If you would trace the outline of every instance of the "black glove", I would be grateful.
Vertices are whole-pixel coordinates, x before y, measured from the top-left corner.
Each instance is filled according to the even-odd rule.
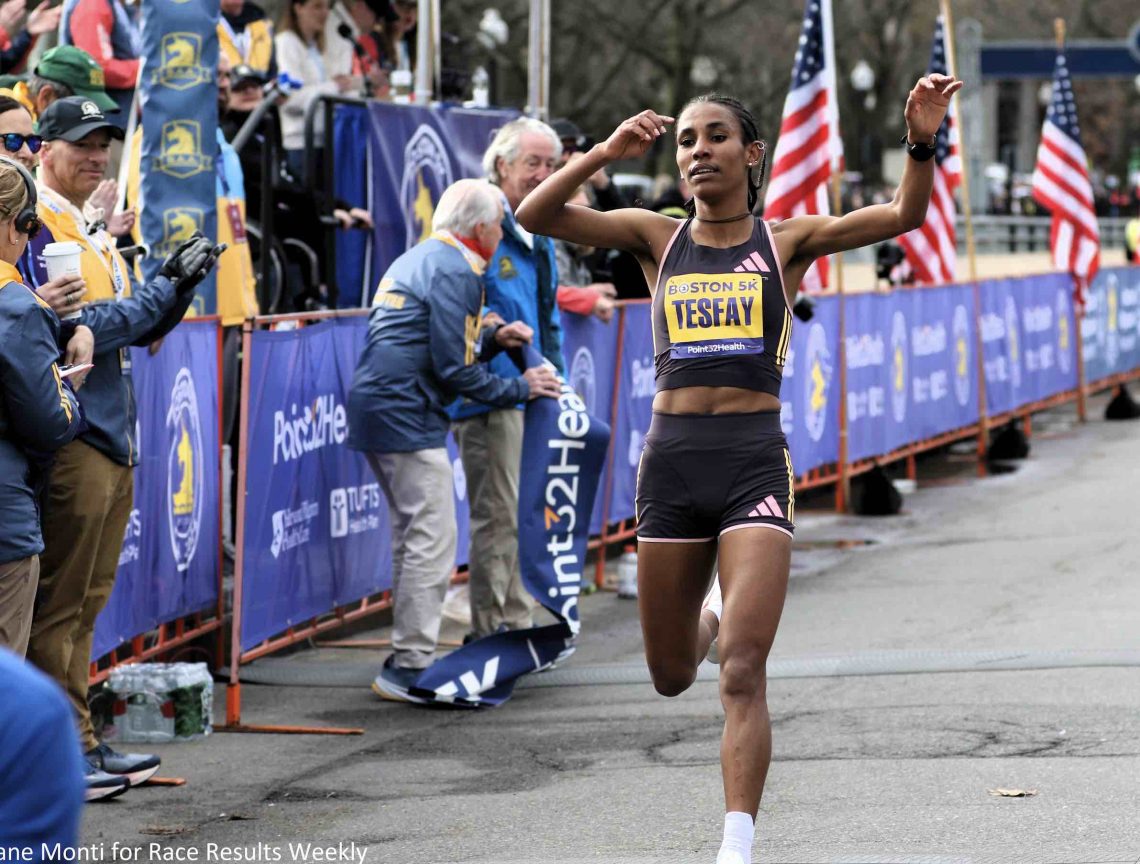
[[[215,245],[200,232],[195,232],[189,239],[181,244],[164,262],[160,269],[159,274],[168,278],[175,284],[176,291],[181,294],[192,291],[211,271],[221,253],[227,248],[226,244]]]

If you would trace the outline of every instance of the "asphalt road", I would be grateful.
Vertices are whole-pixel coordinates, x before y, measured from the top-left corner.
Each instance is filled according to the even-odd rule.
[[[919,490],[906,498],[905,514],[885,520],[802,513],[797,549],[789,598],[773,656],[769,689],[776,751],[760,816],[753,860],[765,862],[1140,862],[1140,423],[1072,425],[1063,411],[1035,424],[1032,455],[1015,473],[977,480],[968,457],[947,456],[923,464]],[[135,850],[129,860],[460,862],[599,864],[713,861],[719,844],[722,804],[718,759],[721,712],[712,669],[686,694],[670,701],[655,695],[642,669],[635,605],[606,592],[585,599],[583,647],[565,666],[495,711],[438,712],[378,701],[364,686],[382,652],[324,648],[260,662],[250,672],[310,682],[302,686],[244,686],[243,721],[255,724],[323,724],[364,727],[363,737],[216,734],[201,742],[161,747],[164,775],[185,777],[186,786],[135,789],[116,801],[86,808],[83,839],[95,861],[127,860],[112,844]],[[851,549],[829,548],[832,540],[874,540]],[[1032,791],[1028,798],[995,797],[997,788]],[[566,684],[609,678],[633,683]]]

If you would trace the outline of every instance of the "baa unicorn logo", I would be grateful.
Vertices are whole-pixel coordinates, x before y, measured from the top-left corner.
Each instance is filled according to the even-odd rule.
[[[827,418],[828,393],[834,369],[824,327],[818,323],[813,323],[809,330],[806,349],[807,365],[805,426],[812,441],[820,441],[826,428]]]
[[[166,418],[166,425],[172,436],[167,461],[167,477],[169,493],[167,503],[169,531],[173,556],[179,573],[188,570],[196,552],[201,530],[204,476],[202,435],[193,376],[184,366],[178,372],[171,393],[171,405]]]
[[[153,160],[153,166],[156,171],[179,178],[184,179],[196,174],[213,170],[214,157],[204,155],[201,148],[201,129],[198,122],[184,119],[168,121],[162,127],[160,155]]]
[[[432,219],[435,205],[443,191],[454,181],[448,152],[438,134],[427,124],[420,126],[412,136],[404,150],[404,170],[401,186],[400,200],[406,225],[406,247],[410,248],[430,236]]]
[[[204,213],[201,209],[182,207],[172,207],[163,212],[164,233],[162,242],[156,251],[163,256],[170,254],[180,245],[189,240],[195,232],[202,230],[204,223]]]
[[[152,83],[159,84],[177,90],[184,90],[202,84],[211,82],[213,77],[210,69],[201,64],[202,37],[198,34],[185,32],[168,33],[162,39],[160,52],[161,60],[159,68],[151,76]]]

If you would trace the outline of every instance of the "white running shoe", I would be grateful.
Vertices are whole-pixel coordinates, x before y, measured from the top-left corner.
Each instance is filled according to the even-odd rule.
[[[702,609],[707,609],[715,615],[718,621],[718,632],[723,610],[723,601],[719,578],[719,571],[714,576],[712,586],[703,603]],[[707,658],[710,663],[718,664],[717,639],[713,639],[708,651]]]
[[[732,850],[721,849],[716,860],[716,864],[746,864],[745,859],[741,854]]]

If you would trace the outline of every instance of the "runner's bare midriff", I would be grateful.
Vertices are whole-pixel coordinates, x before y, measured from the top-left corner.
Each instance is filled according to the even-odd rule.
[[[728,414],[747,413],[781,409],[780,399],[770,394],[736,387],[685,387],[660,391],[654,396],[653,411],[670,414]]]

